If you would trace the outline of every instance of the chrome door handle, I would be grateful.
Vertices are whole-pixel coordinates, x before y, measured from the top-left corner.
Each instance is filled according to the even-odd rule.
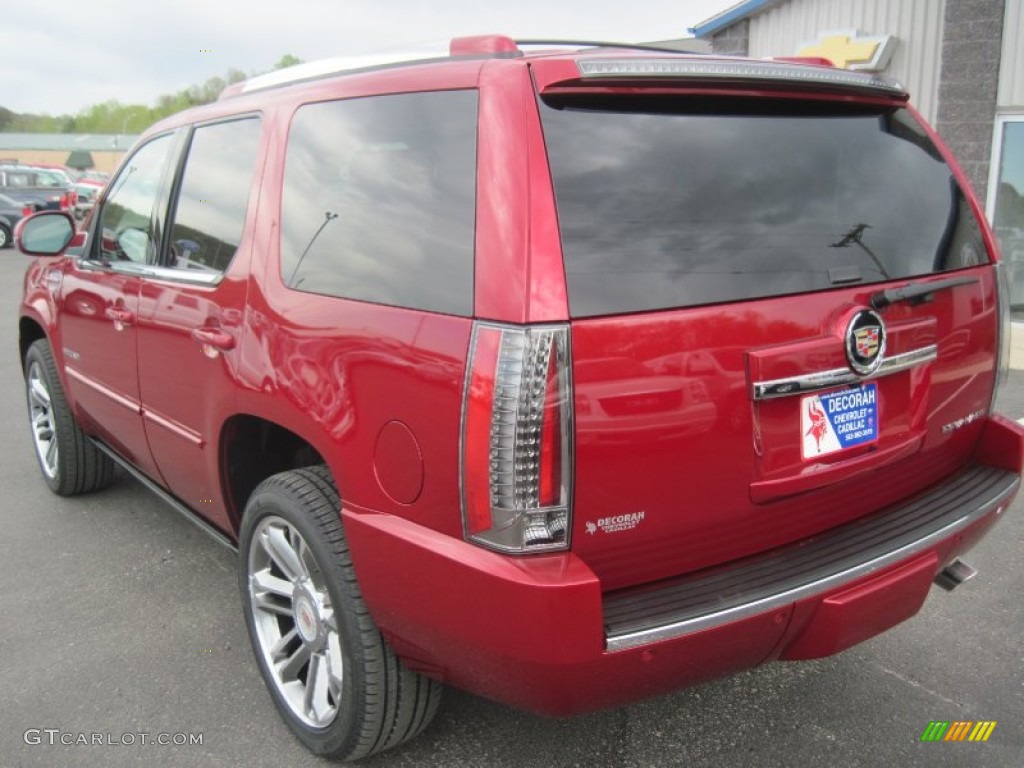
[[[117,325],[130,325],[134,320],[134,316],[131,311],[124,309],[110,307],[105,310],[105,316]]]
[[[219,328],[204,328],[196,328],[191,332],[192,338],[204,346],[208,346],[225,351],[234,348],[235,344],[235,340],[233,336]]]

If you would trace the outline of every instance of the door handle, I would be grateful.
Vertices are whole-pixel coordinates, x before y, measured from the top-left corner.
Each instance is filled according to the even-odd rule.
[[[193,339],[203,345],[226,351],[235,347],[235,340],[233,336],[221,329],[204,327],[192,330],[191,334]]]
[[[105,311],[105,316],[117,325],[129,325],[134,321],[134,316],[132,312],[126,309],[109,307]]]

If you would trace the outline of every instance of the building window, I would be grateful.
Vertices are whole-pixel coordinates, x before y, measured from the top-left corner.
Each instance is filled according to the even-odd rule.
[[[1011,286],[1011,303],[1015,310],[1024,310],[1024,115],[997,118],[989,196],[989,213],[1009,275]]]

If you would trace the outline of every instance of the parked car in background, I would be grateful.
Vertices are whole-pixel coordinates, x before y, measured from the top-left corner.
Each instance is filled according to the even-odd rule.
[[[53,170],[21,165],[0,165],[0,192],[16,200],[26,202],[41,202],[44,209],[73,212],[76,196],[73,186],[66,175]]]
[[[355,760],[422,732],[437,709],[442,684],[557,717],[624,704],[771,661],[809,659],[835,654],[913,617],[936,582],[950,590],[974,573],[959,559],[1004,516],[1022,481],[1024,426],[995,412],[996,393],[1010,362],[1005,272],[983,214],[954,159],[896,83],[878,75],[796,63],[612,48],[529,52],[505,36],[458,38],[430,61],[310,62],[231,86],[217,102],[178,113],[150,127],[127,156],[81,233],[68,213],[44,211],[19,224],[18,245],[31,256],[17,326],[32,442],[44,482],[59,496],[100,490],[119,465],[221,542],[236,549],[242,614],[269,695],[295,736],[316,753]],[[140,638],[111,635],[109,653]]]
[[[96,181],[105,185],[110,178],[110,174],[106,172],[93,170],[86,170],[81,173],[80,180]]]
[[[73,183],[81,178],[81,173],[75,170],[62,165],[38,163],[27,163],[26,166],[48,171],[55,174],[61,178],[65,183],[69,184]]]
[[[13,234],[15,226],[24,217],[30,215],[41,208],[41,203],[22,202],[0,193],[0,248],[5,248],[13,245]]]
[[[75,182],[74,187],[77,198],[74,207],[74,215],[76,219],[83,220],[94,206],[105,185],[104,183],[85,179]]]

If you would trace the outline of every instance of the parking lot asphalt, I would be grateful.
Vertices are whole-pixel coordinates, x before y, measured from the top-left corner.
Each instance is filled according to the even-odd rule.
[[[30,444],[16,343],[17,305],[26,259],[8,249],[0,253],[0,571],[0,766],[323,766],[294,740],[272,706],[252,657],[243,623],[235,575],[235,557],[123,474],[103,493],[71,499],[53,497],[42,482]],[[992,534],[966,558],[981,573],[950,595],[935,587],[920,614],[910,621],[838,656],[812,662],[774,663],[712,683],[616,710],[561,721],[537,717],[456,691],[447,691],[438,718],[423,736],[405,746],[358,764],[364,766],[514,766],[518,768],[644,766],[985,766],[1019,768],[1024,762],[1024,511],[1018,499]],[[997,721],[986,743],[921,743],[922,731],[933,721]],[[1001,395],[1001,409],[1015,418],[1024,416],[1024,372],[1014,372]],[[171,741],[200,737],[202,744],[154,745],[163,733]]]

